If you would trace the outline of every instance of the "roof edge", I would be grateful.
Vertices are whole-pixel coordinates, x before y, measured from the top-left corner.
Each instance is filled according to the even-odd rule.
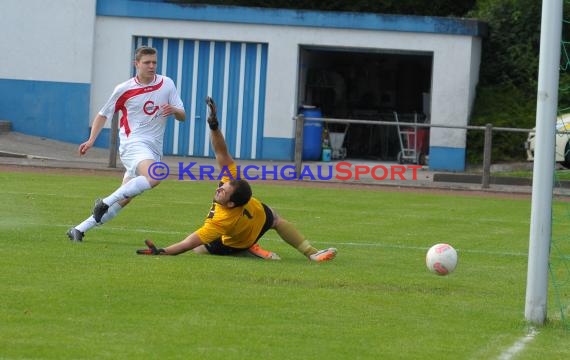
[[[354,12],[340,12],[265,8],[192,4],[182,4],[164,0],[97,0],[96,15],[102,16],[131,17],[176,20],[217,22],[234,23],[329,28],[339,28],[363,30],[433,33],[482,37],[487,35],[487,23],[475,19],[403,15],[390,15]]]

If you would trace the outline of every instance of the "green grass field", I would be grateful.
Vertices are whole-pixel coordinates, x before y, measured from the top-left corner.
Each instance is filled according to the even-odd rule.
[[[207,213],[216,183],[165,181],[157,188],[142,195],[111,222],[88,233],[83,243],[72,243],[64,236],[67,229],[88,216],[94,199],[114,191],[121,176],[44,175],[37,173],[0,173],[0,245],[3,250],[0,277],[0,359],[416,359],[498,359],[529,333],[524,318],[530,199],[497,198],[473,195],[400,192],[377,188],[330,188],[254,183],[254,194],[296,225],[319,248],[335,246],[340,251],[336,260],[321,264],[311,263],[269,231],[261,245],[280,254],[282,261],[186,254],[173,257],[136,256],[135,250],[143,247],[143,240],[150,237],[161,247],[177,241],[200,226]],[[570,359],[570,339],[553,296],[549,296],[549,321],[512,359]],[[428,247],[437,242],[449,242],[459,251],[459,267],[448,277],[436,277],[425,269],[424,257]],[[569,234],[570,225],[557,222],[555,232]],[[555,201],[555,211],[566,211],[569,203]],[[570,245],[557,243],[568,255]]]
[[[517,177],[528,178],[532,179],[534,173],[530,170],[522,170],[520,171],[510,171],[496,172],[491,175],[496,176],[502,176]],[[554,177],[554,181],[566,181],[570,180],[570,170],[566,169],[555,170]]]

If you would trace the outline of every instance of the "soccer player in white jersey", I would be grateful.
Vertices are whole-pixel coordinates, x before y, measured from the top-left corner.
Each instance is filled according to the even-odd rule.
[[[161,182],[149,176],[149,167],[162,158],[163,141],[167,118],[172,115],[177,121],[184,121],[186,116],[183,103],[173,81],[169,77],[156,74],[157,60],[157,52],[155,48],[143,46],[136,50],[135,58],[136,76],[116,86],[110,98],[94,118],[89,139],[79,146],[79,155],[84,155],[93,145],[107,119],[113,116],[115,112],[120,111],[120,143],[119,152],[121,160],[126,169],[122,185],[106,198],[96,200],[92,215],[79,224],[69,229],[67,234],[71,241],[82,241],[86,231],[98,225],[110,221],[137,195],[156,186]]]

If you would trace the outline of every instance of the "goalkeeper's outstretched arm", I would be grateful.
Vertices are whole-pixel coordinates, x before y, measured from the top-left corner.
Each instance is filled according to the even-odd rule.
[[[209,109],[209,115],[207,119],[208,125],[210,129],[211,138],[211,142],[214,150],[217,162],[219,167],[222,168],[226,167],[233,163],[234,161],[228,151],[226,142],[222,133],[219,128],[219,121],[217,117],[217,108],[215,102],[209,95],[206,99],[206,103]]]

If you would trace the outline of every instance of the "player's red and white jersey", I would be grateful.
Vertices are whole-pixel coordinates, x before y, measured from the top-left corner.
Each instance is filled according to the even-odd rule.
[[[155,153],[162,157],[163,141],[167,117],[162,116],[162,106],[168,104],[184,110],[183,103],[172,80],[168,76],[156,75],[154,80],[149,84],[142,84],[134,77],[116,86],[112,95],[98,113],[110,119],[116,111],[120,111],[120,149],[121,153],[128,150],[129,144],[146,145]]]

